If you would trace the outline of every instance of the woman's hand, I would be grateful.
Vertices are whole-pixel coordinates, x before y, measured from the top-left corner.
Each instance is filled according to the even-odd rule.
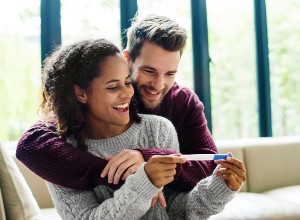
[[[227,157],[226,160],[216,160],[215,163],[216,163],[220,166],[215,173],[215,175],[220,175],[221,177],[225,182],[229,189],[233,191],[235,191],[239,190],[243,183],[246,179],[246,170],[244,166],[243,162],[233,157]]]
[[[142,154],[137,150],[133,150],[123,149],[122,151],[113,157],[105,157],[105,159],[109,161],[108,162],[101,174],[102,178],[106,176],[107,174],[108,178],[108,182],[111,183],[118,184],[118,183],[121,177],[123,181],[124,180],[130,175],[136,172],[141,165],[145,162]]]
[[[181,164],[186,162],[185,158],[180,157],[179,153],[178,155],[162,155],[152,156],[146,163],[144,168],[147,175],[151,182],[158,188],[160,188],[169,183],[173,181],[176,173],[176,169],[177,163]]]

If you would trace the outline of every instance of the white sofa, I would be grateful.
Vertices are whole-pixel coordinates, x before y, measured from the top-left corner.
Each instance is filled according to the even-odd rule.
[[[33,173],[19,161],[15,158],[15,147],[16,143],[6,142],[0,142],[0,220],[61,220],[53,205],[50,194],[49,193],[45,181]]]
[[[264,219],[281,220],[300,219],[300,167],[299,163],[300,153],[300,136],[298,137],[287,137],[265,138],[245,139],[229,141],[216,141],[219,151],[223,153],[232,152],[234,156],[242,160],[246,166],[247,172],[247,180],[241,191],[225,208],[221,213],[210,218],[211,220],[218,219],[222,220],[229,219]]]
[[[300,137],[284,137],[280,138],[264,138],[246,139],[227,141],[216,141],[219,151],[223,153],[232,152],[234,156],[242,160],[246,166],[247,172],[247,180],[242,189],[237,195],[225,208],[220,214],[211,217],[210,220],[219,219],[225,220],[226,219],[276,219],[280,220],[293,219],[300,219],[300,167],[299,163],[300,153]],[[25,167],[22,163],[15,159],[19,169],[24,176],[26,181],[32,192],[31,205],[27,203],[20,205],[25,210],[31,210],[30,216],[23,219],[60,220],[59,216],[55,210],[46,186],[45,182]],[[3,164],[0,157],[1,168],[0,166],[0,219],[6,220],[5,215],[1,215],[7,211],[6,203],[1,202],[1,191],[3,196],[3,188],[1,184],[1,180]],[[8,218],[6,219],[21,220],[22,218]],[[39,208],[34,205],[36,200]],[[12,149],[11,153],[13,156],[14,152]],[[24,194],[24,190],[20,193]]]

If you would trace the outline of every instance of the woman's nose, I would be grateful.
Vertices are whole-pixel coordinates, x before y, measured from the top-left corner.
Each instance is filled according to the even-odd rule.
[[[134,90],[132,86],[127,87],[126,85],[122,91],[120,95],[120,97],[125,98],[129,98],[131,99],[134,93]]]

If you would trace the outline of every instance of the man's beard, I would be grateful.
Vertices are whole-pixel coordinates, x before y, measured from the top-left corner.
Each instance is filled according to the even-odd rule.
[[[145,91],[142,91],[145,86],[140,86],[134,85],[135,89],[136,97],[137,97],[139,102],[141,102],[146,109],[154,109],[160,105],[164,98],[167,92],[167,89],[165,88],[160,92],[160,96],[159,99],[151,100],[146,97],[146,98],[140,94],[145,93]],[[154,90],[154,89],[147,87],[146,88],[150,90]]]

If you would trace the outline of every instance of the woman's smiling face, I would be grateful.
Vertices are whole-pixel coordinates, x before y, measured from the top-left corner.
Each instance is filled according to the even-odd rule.
[[[91,130],[91,126],[95,128],[110,128],[113,126],[122,126],[126,125],[130,122],[129,109],[130,102],[134,92],[131,82],[128,64],[121,54],[117,54],[107,57],[100,65],[100,76],[94,79],[91,83],[88,89],[84,91],[84,99],[78,100],[86,104],[88,111],[86,117],[86,125],[90,127],[89,130]]]

